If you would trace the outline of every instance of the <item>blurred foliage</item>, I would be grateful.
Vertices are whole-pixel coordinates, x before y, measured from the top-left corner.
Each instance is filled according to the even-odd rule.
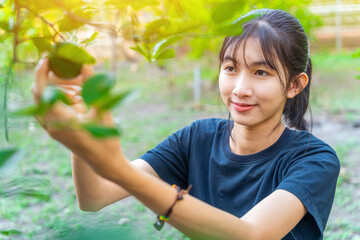
[[[16,63],[22,63],[37,62],[42,55],[47,54],[50,61],[50,69],[58,76],[64,79],[76,77],[80,72],[83,64],[94,64],[96,60],[81,47],[94,43],[99,32],[94,31],[89,38],[80,40],[77,36],[78,31],[86,30],[90,27],[107,33],[112,37],[120,37],[135,44],[130,48],[141,54],[149,63],[171,58],[175,57],[175,51],[171,46],[185,38],[183,44],[190,45],[189,56],[197,58],[203,55],[206,50],[215,51],[224,36],[241,34],[243,23],[256,17],[257,15],[243,17],[244,13],[256,8],[279,8],[290,12],[300,19],[307,32],[314,24],[312,20],[316,19],[305,9],[309,1],[259,1],[249,2],[234,0],[207,0],[195,1],[164,0],[120,1],[108,0],[104,2],[97,0],[88,1],[78,0],[59,0],[49,1],[41,0],[37,1],[27,0],[7,0],[2,3],[0,10],[0,24],[1,32],[0,44],[5,48],[11,50],[5,51],[6,59],[10,59],[0,71],[8,73],[5,81],[3,110],[7,113],[7,85],[11,78],[13,69]],[[101,94],[97,89],[92,87],[90,91],[83,93],[85,99],[99,98]],[[126,94],[122,93],[112,97],[111,104],[106,104],[107,108],[115,106],[119,102],[123,101]],[[106,86],[109,78],[105,74],[94,77],[98,86]],[[34,113],[38,110],[34,107],[20,110],[23,115]],[[61,94],[54,94],[55,100],[64,100]],[[4,128],[8,140],[7,127],[7,119],[5,118]],[[103,98],[108,97],[110,90],[103,93]],[[115,22],[108,16],[115,16]],[[95,103],[87,101],[89,105]],[[96,8],[92,6],[102,6]]]
[[[360,49],[359,47],[353,55],[353,57],[358,58],[360,58]],[[357,78],[358,79],[360,80],[360,75],[356,76]],[[357,69],[360,73],[360,67],[359,67]]]
[[[175,36],[191,36],[191,50],[198,54],[190,53],[194,56],[200,56],[206,49],[215,50],[213,41],[217,43],[221,40],[212,30],[231,23],[240,16],[251,10],[258,8],[269,8],[282,9],[291,13],[300,20],[308,34],[312,28],[319,25],[320,21],[307,10],[309,0],[305,1],[292,0],[288,1],[283,0],[271,1],[205,0],[194,1],[188,0],[163,0],[121,1],[109,0],[105,1],[95,0],[88,1],[76,0],[58,0],[50,1],[40,0],[36,1],[28,0],[5,0],[0,9],[0,44],[10,46],[15,43],[18,49],[15,57],[22,61],[36,62],[43,52],[50,51],[51,44],[61,41],[68,41],[76,43],[87,44],[94,42],[97,33],[88,38],[80,41],[77,37],[77,31],[93,29],[115,35],[127,40],[134,42],[134,48],[150,61],[156,60],[156,56],[173,57],[173,51],[166,49],[171,45],[179,41],[181,37],[169,38]],[[167,46],[160,50],[167,52],[160,54],[158,44],[168,38],[172,39]],[[120,15],[119,19],[116,23],[113,19]],[[220,37],[232,32],[220,33]],[[13,54],[9,51],[9,58]]]
[[[10,170],[12,170],[17,163],[18,163],[22,156],[22,152],[19,149],[15,148],[6,148],[8,149],[0,150],[0,176],[4,176],[8,174],[9,174]]]

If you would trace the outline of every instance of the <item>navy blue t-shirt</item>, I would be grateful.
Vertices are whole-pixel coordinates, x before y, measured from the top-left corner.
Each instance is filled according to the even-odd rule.
[[[211,205],[228,212],[238,217],[242,217],[246,213],[254,206],[277,189],[283,189],[292,193],[300,199],[309,212],[284,239],[302,239],[306,240],[321,239],[329,216],[334,197],[336,184],[340,168],[340,164],[335,152],[332,148],[306,131],[297,131],[286,128],[281,136],[273,145],[262,151],[249,155],[236,155],[229,148],[229,132],[228,121],[224,119],[206,119],[197,121],[173,134],[140,158],[148,162],[160,177],[169,184],[176,184],[185,189],[190,184],[194,185],[189,194]]]

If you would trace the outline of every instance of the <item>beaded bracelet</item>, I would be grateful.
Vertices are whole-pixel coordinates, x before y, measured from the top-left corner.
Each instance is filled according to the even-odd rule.
[[[168,211],[163,215],[159,215],[157,216],[157,220],[154,224],[155,230],[156,228],[159,232],[162,229],[165,223],[165,222],[169,221],[169,216],[171,213],[173,209],[173,208],[178,200],[182,200],[183,198],[183,194],[187,194],[190,190],[192,186],[191,183],[186,190],[180,190],[182,189],[178,186],[174,184],[171,186],[177,190],[177,193],[176,198],[174,202],[170,207]]]

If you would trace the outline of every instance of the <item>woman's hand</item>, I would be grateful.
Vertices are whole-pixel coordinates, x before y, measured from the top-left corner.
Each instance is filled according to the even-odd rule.
[[[55,103],[45,116],[35,116],[38,121],[51,137],[60,142],[85,161],[98,173],[104,177],[109,179],[114,174],[118,175],[120,173],[115,173],[118,168],[124,168],[128,162],[122,153],[119,138],[96,139],[84,130],[78,128],[79,124],[96,119],[103,125],[108,126],[115,126],[111,112],[106,112],[99,117],[95,108],[88,109],[82,100],[81,93],[83,82],[94,73],[92,68],[88,66],[83,67],[81,75],[71,80],[63,80],[58,78],[50,71],[48,58],[38,64],[36,71],[36,77],[32,89],[35,102],[39,104],[44,89],[49,85],[55,86],[67,95],[71,103],[69,106],[61,102]],[[57,126],[61,123],[61,129]]]

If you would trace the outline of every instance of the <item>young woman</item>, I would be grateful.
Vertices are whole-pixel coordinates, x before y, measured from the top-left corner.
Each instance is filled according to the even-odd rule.
[[[156,147],[136,160],[129,162],[122,151],[119,139],[115,138],[103,140],[94,139],[87,132],[68,129],[60,131],[52,126],[55,121],[83,121],[96,117],[96,110],[84,111],[83,104],[78,94],[82,81],[92,74],[92,69],[84,67],[82,75],[71,81],[63,82],[50,73],[47,59],[39,65],[33,91],[36,102],[47,84],[61,85],[74,101],[72,108],[59,103],[43,118],[37,118],[51,136],[72,150],[73,179],[80,208],[85,211],[95,211],[132,194],[158,215],[157,228],[166,220],[172,225],[193,239],[322,239],[323,234],[333,201],[337,178],[339,173],[339,161],[333,149],[307,131],[307,124],[304,117],[308,104],[312,69],[307,38],[299,21],[289,14],[279,10],[266,10],[256,18],[243,24],[244,31],[240,36],[226,37],[220,53],[220,65],[219,88],[222,99],[228,109],[232,120],[216,119],[199,120],[171,135]],[[111,114],[107,113],[102,119],[104,124],[111,126],[113,122]],[[185,189],[192,185],[189,195],[179,189]],[[257,10],[248,14],[258,14]],[[175,183],[178,187],[169,186]]]

